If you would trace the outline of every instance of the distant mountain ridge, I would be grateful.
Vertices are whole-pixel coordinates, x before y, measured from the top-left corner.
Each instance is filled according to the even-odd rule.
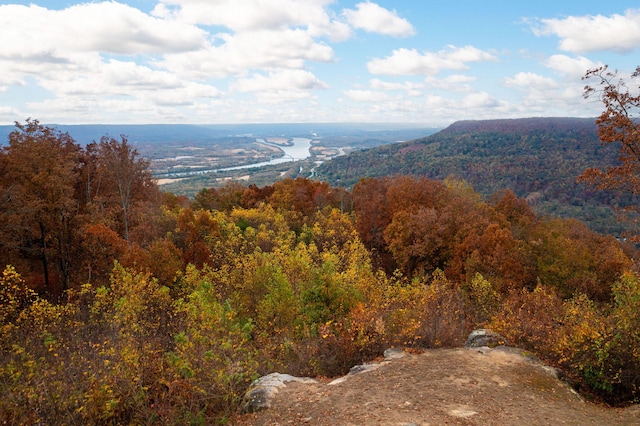
[[[597,231],[616,233],[621,231],[621,225],[617,224],[611,206],[630,201],[617,194],[598,192],[583,184],[577,183],[578,176],[589,167],[603,168],[617,163],[617,146],[601,146],[594,118],[536,117],[532,118],[467,121],[456,122],[439,132],[421,139],[373,148],[334,159],[321,165],[317,171],[318,178],[335,185],[352,186],[362,178],[390,176],[403,174],[440,179],[453,177],[466,180],[485,197],[510,188],[517,196],[529,199],[539,213],[565,217],[574,217],[584,221]]]
[[[558,117],[532,117],[530,118],[506,119],[478,120],[463,120],[455,122],[441,131],[445,133],[450,132],[454,133],[459,132],[488,132],[492,131],[503,132],[513,131],[550,130],[548,129],[569,131],[584,128],[592,128],[594,132],[597,130],[594,118]]]
[[[337,136],[345,134],[352,135],[365,135],[377,132],[393,131],[410,129],[421,130],[428,129],[428,127],[413,123],[346,123],[258,123],[236,124],[81,124],[73,125],[45,124],[64,132],[68,132],[80,145],[85,145],[106,135],[115,138],[125,134],[131,143],[181,142],[203,142],[230,136],[251,135],[262,137],[282,136],[293,137]],[[8,135],[17,128],[13,125],[0,125],[0,146],[6,144]],[[429,134],[436,130],[432,129]]]

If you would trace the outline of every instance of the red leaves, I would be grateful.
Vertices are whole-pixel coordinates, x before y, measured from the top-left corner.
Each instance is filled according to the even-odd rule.
[[[640,172],[640,126],[636,119],[640,105],[640,94],[636,88],[630,88],[617,71],[610,71],[606,65],[589,71],[584,75],[583,80],[595,79],[599,80],[596,87],[589,85],[585,87],[584,94],[586,98],[597,95],[605,108],[596,121],[600,139],[603,144],[619,143],[621,166],[609,168],[601,174],[590,171],[582,176],[582,180],[596,184],[603,189],[607,188],[628,190],[635,194],[640,193],[640,187],[637,181],[637,176]],[[640,67],[631,75],[631,79],[637,78],[640,72]]]

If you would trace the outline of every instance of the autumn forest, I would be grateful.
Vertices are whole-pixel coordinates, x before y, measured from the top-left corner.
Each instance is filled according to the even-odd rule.
[[[68,134],[30,120],[18,125],[0,154],[0,259],[4,269],[0,282],[0,419],[7,424],[55,423],[60,424],[205,424],[226,422],[236,412],[244,391],[257,376],[274,371],[310,376],[339,374],[393,346],[426,348],[459,346],[473,328],[489,327],[503,335],[509,343],[527,350],[562,370],[586,397],[616,405],[637,401],[640,373],[640,279],[634,259],[635,247],[591,230],[578,220],[537,217],[527,202],[506,189],[484,198],[463,180],[403,176],[360,179],[351,190],[308,179],[285,179],[263,187],[229,182],[224,187],[202,189],[193,200],[161,191],[153,181],[146,162],[126,140],[106,137],[83,148]]]
[[[304,178],[284,178],[264,187],[228,181],[225,186],[201,189],[192,199],[161,190],[152,177],[148,162],[125,137],[104,137],[82,147],[69,134],[30,119],[14,128],[0,151],[0,379],[0,421],[6,424],[225,424],[238,412],[246,388],[259,376],[273,371],[308,376],[336,376],[392,347],[431,348],[460,346],[472,330],[485,326],[502,335],[508,344],[532,353],[565,373],[567,379],[585,398],[615,406],[636,403],[640,397],[640,273],[637,261],[637,234],[624,239],[597,232],[580,220],[539,214],[529,201],[506,187],[478,192],[468,180],[411,168],[411,174],[353,178],[357,166],[372,161],[370,152],[362,162],[332,169],[328,163],[327,173],[350,172],[350,187]],[[617,191],[631,201],[640,193],[640,133],[630,112],[640,107],[640,96],[632,96],[617,74],[602,66],[584,76],[597,84],[585,88],[585,96],[599,96],[606,109],[596,121],[600,143],[619,147],[618,162],[583,170],[580,180],[598,190]],[[425,152],[437,146],[459,152],[473,136],[454,132],[432,142],[409,143],[387,157],[395,162],[415,158],[430,170],[439,164]],[[545,133],[536,131],[535,144],[552,147]],[[637,208],[632,202],[624,208],[627,218],[633,218]],[[473,149],[483,153],[480,138]],[[570,139],[579,147],[580,134]],[[453,159],[444,151],[443,162]]]

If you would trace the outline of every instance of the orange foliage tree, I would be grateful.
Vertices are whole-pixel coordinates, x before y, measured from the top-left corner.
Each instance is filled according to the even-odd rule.
[[[93,202],[100,204],[100,210],[105,214],[110,215],[118,231],[126,241],[130,241],[130,234],[135,223],[135,211],[147,201],[152,200],[158,189],[152,179],[148,161],[140,157],[136,149],[129,144],[127,138],[123,135],[120,141],[106,136],[102,137],[99,143],[90,144],[86,149],[96,153],[93,157],[95,164],[91,165],[96,169],[97,176],[94,188]],[[142,219],[137,222],[145,221]]]
[[[73,260],[77,257],[78,239],[78,210],[74,198],[74,190],[80,148],[69,135],[42,125],[36,120],[27,120],[25,124],[16,123],[16,130],[9,135],[9,145],[0,150],[0,194],[0,245],[0,261],[13,261],[4,257],[14,253],[35,263],[30,268],[36,270],[36,262],[40,263],[40,269],[46,290],[50,292],[57,276],[64,291],[71,281]]]
[[[600,140],[604,145],[611,144],[619,144],[619,155],[620,165],[610,166],[604,169],[588,168],[580,178],[602,190],[612,189],[625,192],[635,196],[640,194],[640,124],[637,119],[640,106],[640,87],[629,87],[617,71],[611,71],[606,65],[588,71],[582,79],[587,80],[597,80],[597,86],[587,85],[584,90],[584,97],[598,96],[605,108],[596,121]],[[638,206],[633,205],[625,207],[624,212],[627,217],[634,217],[637,223]],[[630,76],[631,81],[640,77],[640,65]]]
[[[83,148],[69,134],[30,119],[23,124],[16,122],[16,130],[9,135],[9,144],[0,150],[0,263],[14,265],[23,275],[31,287],[40,289],[55,297],[86,280],[92,281],[100,270],[105,276],[113,261],[122,252],[118,239],[146,247],[165,231],[160,220],[160,194],[148,168],[148,161],[142,159],[123,135],[121,141],[106,137]]]

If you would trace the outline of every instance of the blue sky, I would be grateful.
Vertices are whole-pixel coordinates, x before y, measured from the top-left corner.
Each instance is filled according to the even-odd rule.
[[[442,127],[458,120],[542,116],[596,116],[602,108],[596,99],[583,100],[581,76],[589,69],[606,64],[626,75],[635,69],[640,48],[640,3],[629,1],[537,1],[470,0],[446,1],[218,0],[139,0],[101,2],[37,1],[0,3],[0,124],[11,124],[29,117],[56,124],[101,123],[409,122]]]

